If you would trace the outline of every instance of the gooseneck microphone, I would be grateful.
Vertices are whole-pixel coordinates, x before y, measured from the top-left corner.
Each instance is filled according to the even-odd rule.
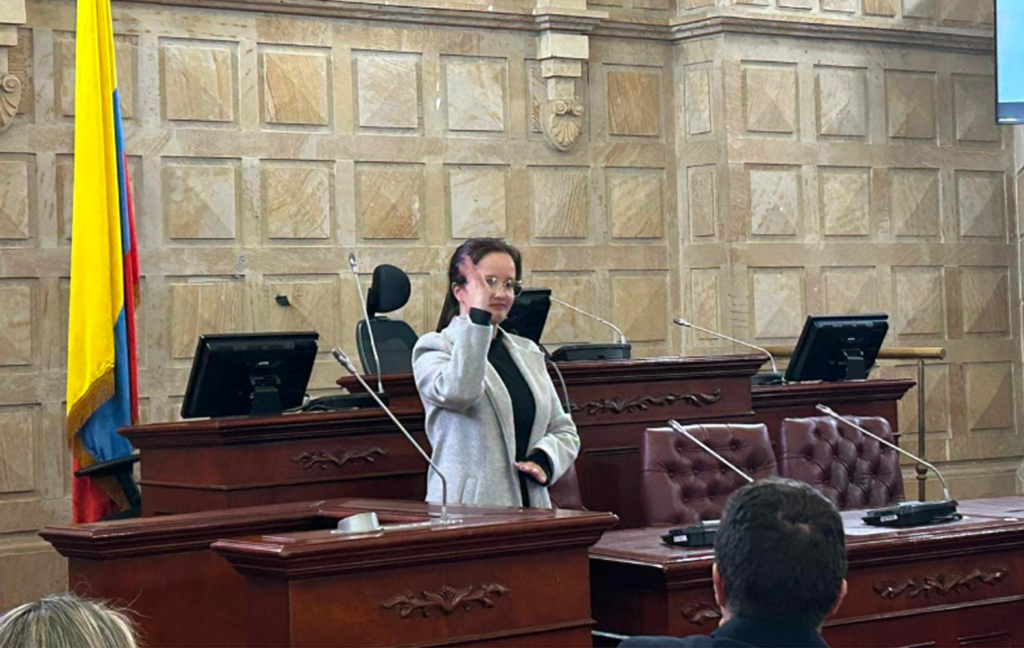
[[[554,297],[549,297],[550,301],[558,304],[592,319],[597,321],[614,330],[619,337],[619,344],[627,345],[627,339],[622,330],[611,322],[596,315],[583,310],[573,305]]]
[[[698,439],[688,431],[677,420],[669,420],[670,427],[676,432],[685,436],[696,444],[705,451],[714,457],[724,465],[743,478],[748,483],[753,483],[755,480],[745,473],[706,444]]]
[[[378,353],[372,326],[365,297],[361,287],[361,283],[358,271],[358,264],[354,253],[350,253],[348,259],[351,271],[355,279],[365,322],[369,333],[370,344],[377,370],[377,375],[378,393],[384,393],[382,381],[382,369]]]
[[[766,355],[770,362],[772,369],[770,374],[760,373],[751,380],[756,384],[779,384],[784,382],[782,375],[778,370],[773,355],[764,348],[700,326],[682,318],[674,318],[673,323],[685,328],[692,328],[711,335],[734,343],[743,346],[757,350]]]
[[[962,517],[957,512],[958,501],[951,499],[947,484],[941,473],[934,465],[886,440],[838,414],[830,408],[822,404],[817,404],[815,409],[829,416],[848,425],[852,428],[928,468],[936,474],[942,487],[944,500],[940,501],[904,503],[885,508],[868,511],[863,520],[868,524],[879,526],[891,526],[902,527],[915,526],[958,519]]]
[[[440,478],[442,483],[441,523],[448,522],[447,513],[448,487],[446,478],[442,472],[394,414],[390,408],[385,404],[359,374],[355,366],[346,354],[340,348],[334,348],[331,352],[334,358],[348,371],[354,376],[367,392],[377,403]]]

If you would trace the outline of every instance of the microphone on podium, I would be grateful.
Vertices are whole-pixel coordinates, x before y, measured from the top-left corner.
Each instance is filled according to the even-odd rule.
[[[340,348],[334,348],[331,353],[338,362],[355,377],[367,392],[378,404],[407,439],[416,449],[440,478],[442,483],[442,498],[440,523],[444,524],[449,522],[447,515],[448,487],[446,477],[411,434],[388,407],[365,381],[360,375],[355,366],[346,354]]]
[[[696,547],[706,547],[713,546],[716,533],[720,524],[720,520],[707,520],[683,527],[671,529],[665,534],[661,536],[664,543],[673,546]],[[753,483],[754,479],[741,470],[716,451],[690,433],[685,427],[675,420],[669,420],[668,423],[672,430],[686,437],[735,473],[739,475],[748,483]]]
[[[580,314],[597,321],[615,331],[619,339],[619,343],[601,344],[574,344],[562,345],[552,356],[552,361],[586,361],[609,360],[628,360],[631,356],[631,346],[622,330],[614,324],[607,320],[554,297],[549,296],[549,300]]]
[[[683,318],[674,318],[673,323],[685,328],[692,328],[716,337],[750,348],[757,350],[766,355],[770,362],[772,368],[772,372],[761,372],[752,377],[752,385],[767,385],[780,384],[784,383],[783,375],[778,370],[773,355],[764,348],[697,325]]]
[[[881,509],[869,510],[863,518],[864,523],[876,526],[908,527],[961,519],[961,515],[957,513],[958,502],[951,499],[947,483],[939,470],[932,464],[873,433],[842,416],[823,404],[817,404],[817,410],[849,426],[906,456],[919,464],[931,469],[937,476],[942,486],[944,500],[940,501],[912,502],[895,505]]]

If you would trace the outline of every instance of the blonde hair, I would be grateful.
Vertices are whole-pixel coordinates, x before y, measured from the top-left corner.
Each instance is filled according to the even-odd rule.
[[[72,594],[59,594],[45,597],[36,602],[24,604],[9,611],[0,618],[0,648],[17,648],[28,646],[43,648],[70,648],[75,647],[94,648],[136,648],[134,623],[125,613],[102,601],[82,599]]]

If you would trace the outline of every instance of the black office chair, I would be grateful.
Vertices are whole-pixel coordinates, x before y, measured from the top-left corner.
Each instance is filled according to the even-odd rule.
[[[128,504],[128,508],[103,519],[103,521],[136,518],[141,516],[141,495],[133,474],[134,464],[141,460],[137,454],[133,454],[108,461],[98,463],[75,471],[74,476],[80,478],[91,478],[114,477],[122,489]]]
[[[380,313],[390,313],[407,305],[411,291],[410,281],[405,272],[395,266],[384,264],[374,268],[372,284],[367,295],[367,308],[380,361],[382,374],[412,373],[412,350],[418,338],[417,334],[407,322],[376,315]],[[377,374],[377,366],[372,349],[366,320],[362,320],[357,324],[356,339],[360,360],[366,374]]]

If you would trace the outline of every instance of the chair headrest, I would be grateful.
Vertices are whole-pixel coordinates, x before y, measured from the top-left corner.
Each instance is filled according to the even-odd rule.
[[[370,317],[374,317],[377,313],[388,313],[399,309],[407,304],[411,293],[410,281],[408,275],[398,267],[386,264],[381,264],[374,269],[372,283],[367,295],[367,306]]]

